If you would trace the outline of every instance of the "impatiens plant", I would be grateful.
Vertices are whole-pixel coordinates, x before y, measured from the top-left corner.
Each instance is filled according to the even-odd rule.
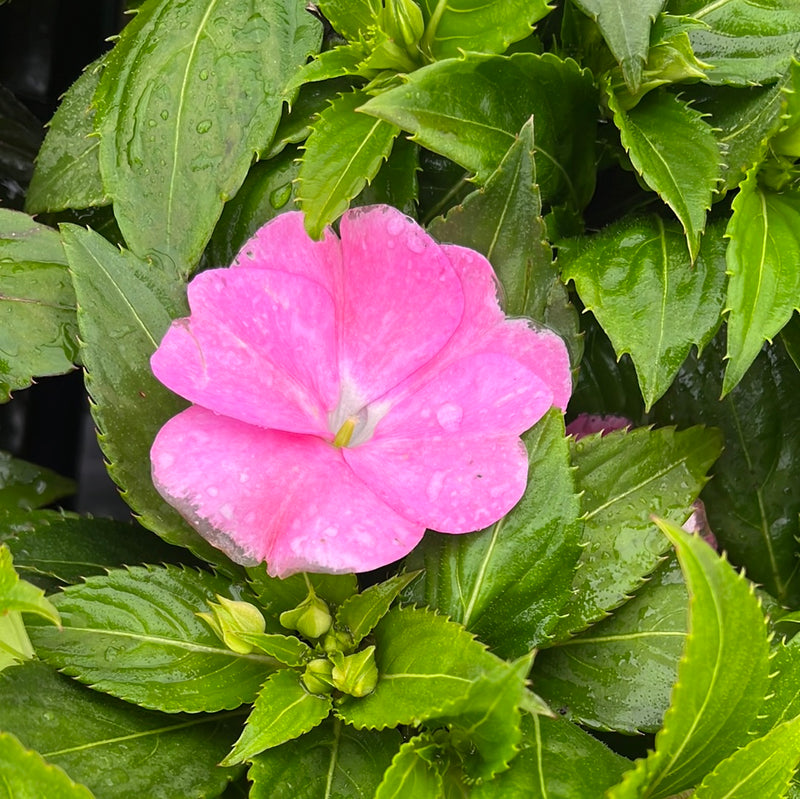
[[[67,90],[46,130],[0,86],[0,387],[4,426],[19,418],[37,380],[81,369],[104,460],[131,513],[114,520],[65,509],[75,483],[26,459],[19,437],[0,432],[10,452],[0,452],[0,783],[12,797],[356,799],[538,799],[743,799],[800,796],[800,637],[800,321],[800,100],[800,8],[794,0],[555,0],[550,3],[507,0],[146,0],[132,3],[116,37]]]

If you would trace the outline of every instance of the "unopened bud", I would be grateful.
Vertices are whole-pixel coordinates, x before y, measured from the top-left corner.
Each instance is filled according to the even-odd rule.
[[[304,601],[294,609],[285,612],[280,615],[280,624],[287,629],[295,630],[308,639],[316,639],[328,632],[332,623],[332,617],[326,603],[315,595],[312,589]]]
[[[413,52],[424,33],[424,21],[421,9],[413,0],[385,0],[385,16],[386,32],[400,45],[404,45],[407,50]]]
[[[302,681],[309,692],[317,694],[326,694],[331,693],[334,687],[331,675],[333,667],[330,661],[325,658],[319,658],[311,661],[307,664],[306,669],[302,677]]]
[[[332,677],[333,685],[339,690],[346,694],[356,697],[362,697],[368,695],[375,689],[378,679],[378,671],[374,657],[375,647],[371,646],[350,655],[335,654],[331,656],[333,662]]]
[[[322,642],[323,649],[326,653],[341,652],[346,654],[353,650],[353,639],[349,632],[332,628],[325,636]]]
[[[240,654],[248,654],[253,651],[253,646],[240,638],[237,633],[263,633],[265,629],[265,620],[259,609],[248,602],[234,600],[218,595],[219,604],[209,602],[212,613],[197,613],[196,615],[204,620],[229,649]]]

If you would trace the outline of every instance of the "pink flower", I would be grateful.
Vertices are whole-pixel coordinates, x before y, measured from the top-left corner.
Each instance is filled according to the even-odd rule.
[[[568,357],[561,339],[547,331],[534,331],[524,319],[506,320],[497,302],[495,279],[489,263],[473,250],[435,243],[417,224],[389,206],[351,210],[341,219],[341,240],[328,229],[319,243],[306,236],[300,213],[285,213],[264,226],[242,249],[231,268],[206,271],[196,276],[187,289],[192,316],[174,321],[151,361],[157,379],[194,404],[161,428],[151,452],[154,483],[162,495],[210,542],[241,563],[267,562],[268,573],[282,577],[298,571],[368,571],[409,553],[428,528],[450,533],[470,532],[493,523],[512,508],[527,487],[527,456],[519,437],[553,405],[564,409],[571,389]]]

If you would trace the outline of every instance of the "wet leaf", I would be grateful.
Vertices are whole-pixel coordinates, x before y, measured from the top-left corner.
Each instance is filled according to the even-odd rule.
[[[773,338],[790,319],[795,309],[800,308],[800,191],[775,192],[758,184],[755,167],[741,186],[732,206],[733,211],[726,234],[730,240],[727,252],[728,271],[730,275],[727,305],[729,310],[727,333],[727,366],[722,388],[723,396],[737,385],[760,351],[764,342]]]
[[[748,731],[767,692],[769,667],[767,631],[763,614],[749,582],[737,573],[700,538],[666,522],[658,522],[659,526],[675,546],[689,593],[689,631],[675,686],[662,728],[656,737],[655,750],[637,763],[608,794],[609,799],[637,799],[644,796],[662,799],[697,785],[716,766],[748,741]]]
[[[693,346],[701,350],[709,342],[720,325],[726,289],[725,243],[721,226],[713,224],[703,237],[698,258],[692,263],[679,225],[651,216],[620,219],[594,236],[577,242],[577,246],[563,246],[558,249],[564,280],[573,280],[586,309],[594,314],[614,345],[617,355],[630,354],[636,369],[642,395],[647,409],[666,392]]]
[[[75,486],[73,481],[63,477],[50,470],[13,457],[9,453],[0,451],[0,508],[4,512],[12,512],[20,510],[28,510],[48,505],[61,498],[68,496],[74,492]]]
[[[402,799],[413,796],[417,799],[440,799],[443,795],[443,780],[438,765],[435,760],[439,747],[430,734],[425,733],[404,743],[394,758],[375,794],[375,799]]]
[[[692,262],[697,257],[701,236],[705,228],[706,211],[711,207],[712,196],[720,177],[722,158],[711,126],[703,120],[702,115],[677,96],[661,90],[648,93],[634,108],[624,111],[612,93],[607,96],[615,124],[619,128],[622,143],[634,167],[644,180],[676,214],[684,229]]]
[[[38,224],[25,214],[0,208],[0,310],[3,320],[0,330],[0,402],[9,401],[12,391],[28,387],[35,377],[62,374],[72,370],[78,355],[75,297],[58,234],[54,230]]]
[[[594,136],[596,122],[594,89],[588,73],[571,60],[562,60],[550,54],[540,55],[522,53],[507,57],[471,53],[457,59],[448,59],[414,71],[403,85],[381,93],[362,106],[361,111],[384,119],[412,133],[415,141],[476,173],[476,181],[483,184],[499,165],[525,122],[533,115],[536,121],[536,159],[537,177],[544,203],[567,201],[579,208],[584,206],[593,192],[595,171]]]
[[[130,799],[133,795],[155,799],[201,799],[219,795],[236,771],[221,769],[217,764],[242,725],[242,712],[220,714],[170,715],[146,710],[91,690],[62,675],[43,663],[30,662],[0,673],[0,705],[3,709],[3,728],[18,737],[26,747],[32,748],[104,799]],[[42,792],[43,782],[30,799],[60,799],[62,794]],[[14,799],[29,795],[13,793]]]
[[[287,744],[268,750],[254,757],[248,775],[253,784],[250,795],[254,799],[323,799],[327,796],[334,796],[340,799],[362,799],[373,796],[402,741],[400,734],[397,730],[374,731],[354,729],[338,720],[332,719],[323,722],[310,732]],[[298,782],[295,777],[302,773],[302,780]]]
[[[688,597],[677,563],[672,559],[660,567],[649,581],[642,586],[631,600],[585,632],[539,654],[535,660],[532,678],[535,689],[549,704],[563,715],[587,726],[633,734],[643,731],[654,732],[659,728],[670,697],[686,635]]]
[[[293,74],[320,45],[321,25],[300,0],[272,0],[257,3],[234,0],[203,0],[191,3],[167,0],[158,4],[145,4],[126,26],[108,59],[95,96],[97,130],[100,134],[100,165],[105,189],[113,199],[115,214],[129,248],[141,257],[154,257],[163,268],[187,274],[197,263],[227,199],[237,192],[256,153],[268,148],[281,117],[284,86]]]
[[[72,586],[50,597],[61,615],[63,630],[31,626],[29,632],[37,653],[43,660],[99,690],[145,707],[171,712],[207,712],[235,708],[254,699],[265,676],[278,665],[273,659],[258,653],[244,655],[228,650],[197,613],[210,611],[217,594],[237,599],[247,599],[246,595],[231,596],[230,580],[190,569],[150,566],[111,571],[107,576],[88,578],[84,584]]]

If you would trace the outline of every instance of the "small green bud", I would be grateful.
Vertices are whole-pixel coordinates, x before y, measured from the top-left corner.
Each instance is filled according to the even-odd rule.
[[[266,624],[264,618],[259,609],[248,602],[234,600],[218,595],[219,604],[209,602],[212,613],[197,613],[196,615],[204,620],[229,649],[240,654],[248,654],[253,651],[253,646],[240,638],[237,633],[264,633]]]
[[[346,631],[332,628],[325,636],[322,642],[322,648],[327,653],[341,652],[346,654],[352,651],[353,647],[353,640],[351,634]]]
[[[339,690],[346,694],[356,697],[362,697],[371,693],[375,688],[378,678],[378,672],[374,657],[375,647],[371,646],[355,653],[345,656],[340,653],[330,655],[333,662],[332,677],[333,685]]]
[[[325,658],[319,658],[311,661],[307,664],[306,669],[302,677],[302,681],[309,692],[317,694],[326,694],[331,693],[334,687],[331,675],[333,666],[329,660]]]
[[[400,45],[404,45],[407,50],[413,53],[424,32],[424,21],[421,9],[413,0],[386,0],[384,20],[386,32]]]
[[[279,619],[280,623],[284,628],[297,631],[309,639],[316,639],[323,635],[330,629],[332,622],[332,617],[326,603],[311,590],[305,600],[295,608],[281,614]]]

